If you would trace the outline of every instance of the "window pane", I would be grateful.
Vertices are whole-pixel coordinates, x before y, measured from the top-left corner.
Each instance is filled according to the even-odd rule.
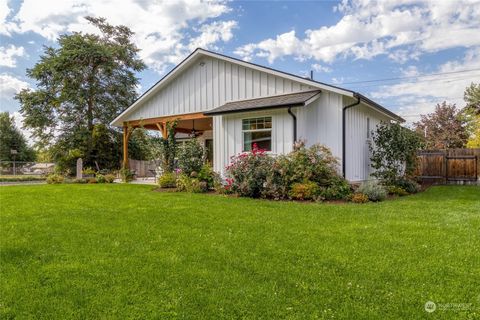
[[[256,143],[258,148],[261,149],[268,150],[266,151],[271,151],[271,131],[262,131],[258,132],[244,132],[244,151],[251,151],[253,147],[253,143],[254,145]]]

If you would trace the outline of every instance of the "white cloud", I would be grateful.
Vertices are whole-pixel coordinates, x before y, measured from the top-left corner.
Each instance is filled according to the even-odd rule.
[[[198,30],[200,33],[200,35],[192,39],[189,44],[189,49],[193,50],[198,47],[206,49],[211,49],[218,50],[218,47],[212,46],[216,43],[220,41],[227,42],[233,38],[233,29],[237,27],[237,22],[232,20],[228,21],[216,21],[209,24],[205,24],[201,26]]]
[[[13,99],[13,96],[21,90],[30,87],[28,83],[10,75],[3,73],[4,74],[0,74],[0,98],[4,99],[9,100]]]
[[[20,46],[21,47],[17,47],[13,45],[7,46],[9,47],[0,46],[0,66],[13,68],[16,67],[16,57],[21,57],[25,55],[25,52],[24,47]]]
[[[278,35],[274,38],[266,39],[256,43],[250,43],[238,48],[235,53],[247,60],[251,60],[254,56],[266,58],[272,64],[276,59],[286,56],[292,56],[299,59],[309,58],[329,63],[339,58],[348,56],[357,59],[371,59],[379,55],[385,54],[393,60],[402,63],[406,62],[411,59],[417,59],[422,53],[433,52],[456,47],[472,47],[480,45],[480,0],[436,1],[423,0],[369,1],[357,0],[353,1],[344,1],[334,9],[344,15],[336,24],[306,31],[304,37],[299,37],[292,31]]]
[[[406,80],[397,84],[382,86],[370,94],[376,99],[384,99],[395,100],[395,103],[398,107],[398,113],[405,116],[408,121],[415,121],[419,119],[419,115],[432,112],[436,104],[445,100],[449,103],[455,103],[460,107],[464,107],[463,95],[465,88],[472,82],[477,82],[480,78],[480,46],[467,51],[464,57],[460,60],[449,61],[441,65],[431,74],[423,75],[419,78]],[[418,76],[420,71],[415,67],[408,67],[402,71],[405,76]],[[439,74],[437,73],[451,73],[449,74]]]
[[[331,68],[317,63],[315,63],[311,65],[312,69],[318,72],[329,73],[333,71]]]
[[[218,18],[231,10],[226,0],[212,0],[208,1],[196,0],[162,1],[108,0],[24,0],[19,9],[14,15],[10,14],[10,23],[14,23],[15,27],[8,29],[19,33],[34,32],[50,40],[55,40],[61,33],[75,31],[93,32],[93,28],[83,17],[89,15],[99,17],[105,17],[109,23],[117,25],[121,24],[129,27],[135,32],[134,41],[141,50],[140,57],[151,67],[159,72],[163,72],[168,64],[177,63],[188,54],[191,47],[197,45],[210,47],[217,43],[229,41],[233,36],[232,31],[236,26],[236,21],[217,21],[212,23],[209,19]],[[191,34],[192,26],[199,34]]]

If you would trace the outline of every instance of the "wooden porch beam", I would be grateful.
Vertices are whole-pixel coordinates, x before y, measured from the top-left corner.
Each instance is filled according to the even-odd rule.
[[[149,125],[151,124],[156,125],[157,123],[161,123],[172,122],[176,120],[180,121],[183,120],[190,120],[206,118],[211,118],[207,116],[206,116],[201,112],[197,113],[194,113],[178,115],[168,116],[162,117],[150,118],[138,120],[129,121],[127,125],[135,127],[143,125]]]

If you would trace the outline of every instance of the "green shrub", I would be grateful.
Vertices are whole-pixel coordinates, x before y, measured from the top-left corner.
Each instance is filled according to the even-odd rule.
[[[207,183],[207,188],[209,189],[214,188],[215,180],[216,179],[218,179],[218,175],[214,172],[212,166],[207,163],[203,164],[203,165],[198,173],[198,178],[199,180]]]
[[[365,203],[369,201],[369,199],[367,195],[362,193],[357,192],[353,194],[349,197],[349,200],[354,203]]]
[[[111,174],[107,174],[103,177],[105,178],[105,182],[108,183],[113,183],[116,178],[115,175]]]
[[[96,182],[99,183],[105,183],[106,181],[105,176],[101,174],[97,174],[96,177]]]
[[[176,186],[176,181],[177,179],[175,174],[171,172],[166,172],[168,173],[165,173],[160,177],[158,182],[159,182],[160,187],[165,188],[175,188]]]
[[[291,187],[291,191],[290,189],[289,195],[292,199],[301,200],[313,200],[317,199],[319,192],[319,187],[315,182],[306,180],[307,181],[305,181],[301,183],[294,183]]]
[[[90,177],[91,178],[87,178],[86,180],[88,184],[96,184],[97,182],[96,178]]]
[[[182,173],[189,175],[193,172],[197,172],[197,173],[201,170],[204,163],[205,155],[205,151],[202,145],[195,139],[191,139],[185,143],[179,148],[178,153],[178,168],[182,170]]]
[[[368,199],[372,201],[381,201],[385,199],[387,195],[387,192],[384,187],[374,180],[370,181],[368,181],[361,184],[357,190],[357,192],[362,193],[368,196]]]
[[[191,182],[191,178],[189,177],[185,174],[181,174],[177,177],[176,181],[176,185],[177,191],[186,191],[190,188]]]
[[[132,171],[129,171],[131,170],[127,168],[123,168],[119,171],[122,181],[125,182],[129,182],[133,180],[134,176]]]
[[[87,183],[86,179],[74,179],[73,178],[72,183],[79,184],[83,184]]]
[[[208,190],[208,186],[207,182],[203,181],[198,180],[200,179],[190,177],[185,174],[182,174],[177,178],[176,183],[177,191],[181,191],[193,193],[198,193],[207,192]]]
[[[387,186],[386,189],[387,187],[388,194],[399,196],[405,196],[409,194],[406,190],[400,187],[396,186]]]
[[[90,167],[86,167],[88,168],[83,169],[82,173],[84,174],[82,175],[91,176],[95,176],[96,172],[95,170]]]
[[[393,182],[401,177],[411,175],[415,171],[417,158],[416,152],[420,149],[422,145],[421,138],[416,133],[409,129],[404,127],[397,123],[385,123],[381,122],[372,133],[372,141],[369,146],[371,154],[371,165],[374,170],[372,175],[388,184],[394,184]]]
[[[64,176],[59,174],[51,174],[47,176],[46,180],[47,184],[60,184],[64,182]]]
[[[320,191],[320,196],[327,200],[332,200],[347,199],[349,195],[350,195],[352,191],[350,186],[345,179],[339,177],[335,177],[330,180],[330,184],[326,187],[322,187]]]
[[[399,187],[403,189],[407,192],[411,194],[413,194],[418,192],[421,190],[421,186],[419,184],[412,180],[403,178],[404,179],[398,179],[394,181],[393,185]]]

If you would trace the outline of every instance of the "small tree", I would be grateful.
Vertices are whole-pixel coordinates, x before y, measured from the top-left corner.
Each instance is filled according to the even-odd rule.
[[[195,139],[191,139],[181,146],[178,153],[178,167],[187,175],[191,175],[192,171],[193,172],[199,173],[205,161],[205,151],[202,145]]]
[[[33,161],[35,158],[35,153],[32,148],[28,146],[27,142],[21,131],[15,126],[14,118],[10,116],[8,112],[0,112],[0,160],[5,161],[12,161],[15,156],[15,161]],[[13,155],[10,150],[16,150],[17,154]]]
[[[391,183],[406,176],[411,176],[415,170],[416,164],[416,152],[422,145],[420,137],[409,129],[403,127],[397,123],[380,123],[377,127],[372,136],[372,143],[370,143],[371,159],[372,168],[375,169],[373,176],[383,180],[388,183]]]

